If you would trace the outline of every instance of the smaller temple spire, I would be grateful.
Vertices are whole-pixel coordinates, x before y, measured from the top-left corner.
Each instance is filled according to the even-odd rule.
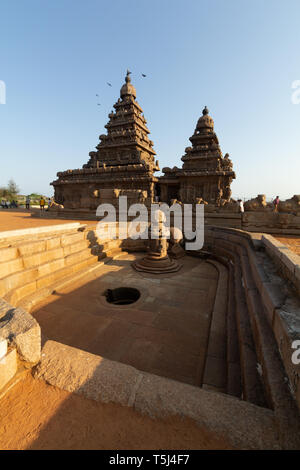
[[[208,115],[209,114],[209,110],[208,109],[206,105],[202,112],[203,115]]]

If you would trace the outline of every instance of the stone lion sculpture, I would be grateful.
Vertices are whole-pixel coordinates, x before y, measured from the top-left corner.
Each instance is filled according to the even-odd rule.
[[[209,203],[203,199],[204,198],[198,197],[197,197],[195,201],[196,204],[203,204],[207,205]]]
[[[222,200],[221,205],[222,210],[226,210],[226,211],[234,213],[238,213],[239,211],[239,206],[236,200],[232,198],[228,201],[226,200]]]
[[[292,213],[296,215],[300,215],[300,195],[294,195],[293,197],[284,201],[280,201],[278,206],[278,210],[279,212],[283,212]]]
[[[55,201],[52,201],[48,210],[53,211],[64,210],[64,205],[56,203]]]
[[[268,203],[267,204],[266,197],[263,193],[257,196],[257,197],[247,201],[244,203],[244,207],[245,211],[265,210],[271,210],[272,208],[272,204]]]

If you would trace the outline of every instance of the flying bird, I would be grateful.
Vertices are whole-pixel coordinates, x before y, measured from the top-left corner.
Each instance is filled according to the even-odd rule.
[[[96,94],[97,97],[100,97],[98,96],[100,95]]]
[[[112,86],[108,81],[107,83],[111,88]]]
[[[146,77],[146,75],[142,73],[142,76],[145,77]]]
[[[101,104],[99,103],[96,104],[99,106],[101,106]]]

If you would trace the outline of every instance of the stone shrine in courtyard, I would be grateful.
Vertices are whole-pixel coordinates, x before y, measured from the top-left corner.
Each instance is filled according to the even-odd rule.
[[[205,107],[202,115],[198,121],[196,127],[194,134],[189,138],[193,146],[185,148],[185,154],[181,159],[183,162],[182,170],[175,166],[172,169],[167,167],[163,168],[164,176],[160,177],[161,200],[168,203],[173,199],[177,199],[184,203],[196,203],[202,201],[219,206],[223,205],[230,201],[231,195],[230,185],[235,176],[228,153],[223,158],[217,136],[214,130],[214,120],[209,116],[207,107]]]
[[[141,203],[148,205],[154,202],[155,184],[159,180],[154,177],[154,172],[159,170],[158,161],[154,160],[156,154],[153,148],[153,143],[148,136],[149,132],[142,109],[136,100],[136,88],[131,84],[130,71],[126,72],[125,82],[120,91],[120,97],[114,105],[114,110],[109,115],[109,121],[106,125],[107,133],[99,136],[100,142],[96,147],[96,151],[89,152],[90,160],[80,169],[75,169],[57,173],[58,179],[52,182],[55,192],[54,197],[55,203],[64,206],[64,210],[70,210],[95,211],[99,204],[106,203],[111,203],[118,207],[118,197],[123,195],[128,197],[128,204]],[[57,209],[54,205],[53,210]]]

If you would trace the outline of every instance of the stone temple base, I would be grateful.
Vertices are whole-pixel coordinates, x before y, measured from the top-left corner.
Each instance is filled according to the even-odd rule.
[[[154,253],[150,253],[146,256],[140,260],[135,261],[131,266],[138,271],[146,272],[156,274],[170,273],[179,271],[181,269],[182,265],[175,260],[171,259],[167,256],[161,257]]]

